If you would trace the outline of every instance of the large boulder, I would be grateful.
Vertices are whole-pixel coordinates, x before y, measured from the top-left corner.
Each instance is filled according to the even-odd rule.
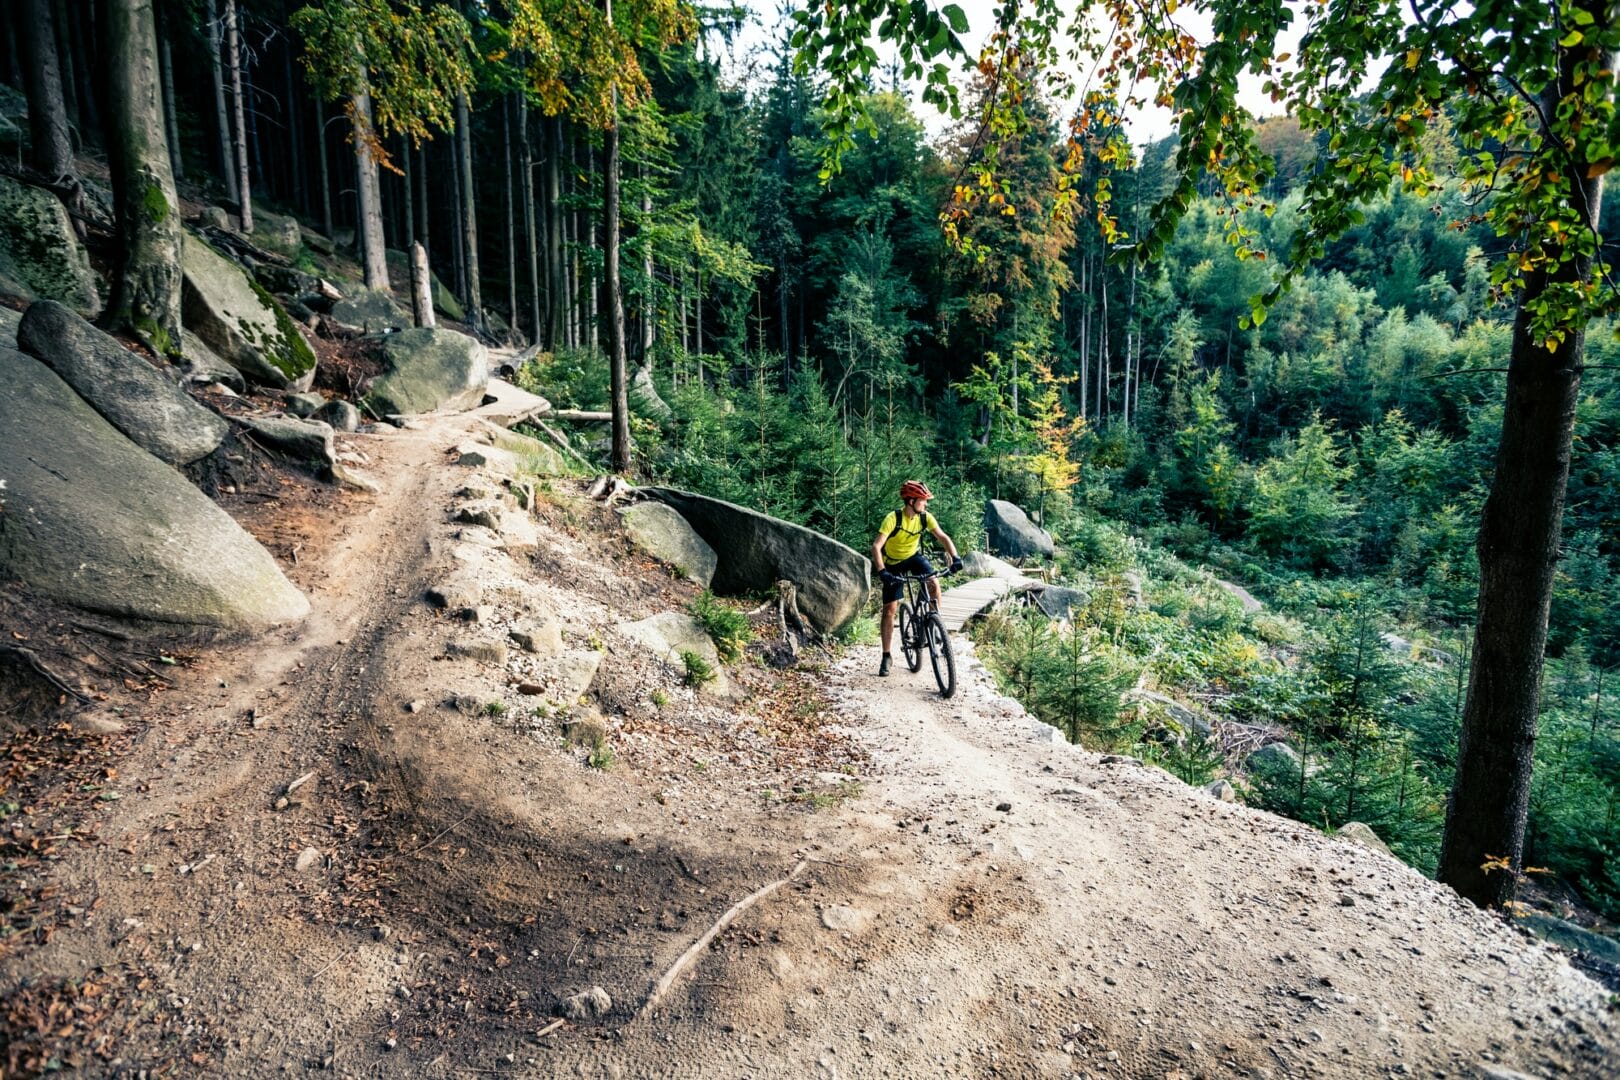
[[[17,332],[21,317],[20,313],[8,307],[0,306],[0,347],[17,348]]]
[[[278,389],[308,390],[314,378],[316,357],[308,342],[275,300],[237,266],[194,235],[183,236],[183,316],[185,329],[199,336],[213,350],[252,381]]]
[[[1245,589],[1241,586],[1231,582],[1217,579],[1216,584],[1223,590],[1239,602],[1245,614],[1254,614],[1263,610],[1264,605]]]
[[[1387,845],[1370,826],[1361,822],[1352,821],[1344,824],[1337,829],[1335,834],[1340,838],[1393,858],[1394,854]]]
[[[334,303],[327,317],[327,322],[340,332],[354,335],[382,333],[410,328],[413,324],[412,318],[395,300],[390,294],[381,290],[362,289]]]
[[[1015,567],[1005,561],[983,552],[970,551],[962,555],[964,574],[971,577],[991,577],[1009,580],[1021,579],[1025,576]]]
[[[866,557],[830,537],[756,511],[716,499],[667,488],[649,488],[644,493],[675,508],[716,553],[718,561],[712,584],[716,591],[729,594],[771,590],[777,580],[791,580],[797,587],[798,606],[816,629],[832,633],[852,620],[864,608],[870,588],[870,562]]]
[[[1620,971],[1620,942],[1574,923],[1543,912],[1527,912],[1514,921],[1541,939],[1567,950],[1601,962],[1616,971]]]
[[[302,618],[309,610],[308,600],[286,579],[266,550],[184,477],[123,436],[46,366],[16,350],[0,349],[0,489],[5,508],[0,515],[0,574],[20,579],[41,594],[75,606],[156,621],[250,630]]]
[[[40,298],[58,300],[88,318],[98,315],[101,306],[95,278],[85,249],[62,202],[51,192],[0,175],[0,273],[15,280]]]
[[[481,403],[488,378],[488,356],[485,347],[474,338],[454,331],[434,328],[416,328],[385,336],[381,348],[386,371],[373,381],[362,404],[375,416],[424,413],[442,410],[451,411],[476,407]]]
[[[1279,775],[1284,776],[1298,774],[1302,767],[1302,760],[1298,752],[1284,742],[1273,742],[1262,747],[1250,754],[1245,760],[1245,766],[1251,773]]]
[[[715,550],[698,534],[681,514],[665,503],[648,501],[619,510],[629,537],[637,547],[656,558],[677,568],[687,577],[707,588],[712,584],[718,560]]]
[[[302,230],[296,218],[273,213],[256,205],[253,210],[253,240],[262,246],[278,253],[291,256],[297,254],[302,246]]]
[[[984,516],[984,524],[987,534],[988,545],[993,553],[1007,558],[1052,557],[1056,551],[1049,533],[1035,525],[1020,507],[1007,501],[992,499],[987,501]]]
[[[228,435],[228,424],[163,376],[156,368],[58,302],[42,299],[31,306],[21,320],[17,339],[22,350],[46,364],[99,413],[144,450],[173,465],[186,465],[211,453]]]
[[[660,395],[655,385],[649,367],[637,366],[627,391],[629,404],[637,414],[654,420],[661,424],[668,424],[673,417],[673,411]]]
[[[1089,602],[1089,594],[1083,591],[1063,586],[1047,586],[1034,593],[1034,604],[1049,618],[1073,619],[1075,613],[1084,609]]]
[[[184,334],[181,349],[181,371],[185,381],[202,385],[219,384],[228,387],[237,394],[245,393],[247,384],[241,372],[221,358],[196,333]]]
[[[286,416],[263,418],[247,418],[242,420],[254,437],[272,451],[290,459],[315,465],[331,466],[336,463],[334,429],[325,422]]]

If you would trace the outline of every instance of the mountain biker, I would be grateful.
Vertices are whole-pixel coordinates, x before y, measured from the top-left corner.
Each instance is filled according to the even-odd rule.
[[[921,481],[907,480],[900,486],[901,510],[889,512],[883,519],[872,548],[873,561],[883,585],[883,606],[881,622],[882,657],[878,674],[887,677],[892,664],[891,645],[899,601],[904,593],[903,575],[925,575],[933,572],[932,564],[920,551],[923,531],[930,532],[951,556],[951,572],[961,570],[962,563],[952,539],[941,529],[933,516],[927,512],[927,504],[932,497],[931,491]],[[926,583],[937,605],[940,598],[940,589],[936,578],[929,578]]]

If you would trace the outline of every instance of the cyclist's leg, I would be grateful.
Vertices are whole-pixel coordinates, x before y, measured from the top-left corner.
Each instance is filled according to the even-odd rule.
[[[882,608],[881,619],[881,630],[882,652],[888,655],[891,651],[891,645],[895,627],[897,609],[899,605],[898,601],[885,603]]]

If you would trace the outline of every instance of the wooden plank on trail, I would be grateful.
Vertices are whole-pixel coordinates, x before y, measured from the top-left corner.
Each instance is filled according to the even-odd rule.
[[[1042,586],[1042,582],[1020,576],[1015,578],[981,578],[945,591],[941,596],[940,615],[948,631],[960,631],[968,621],[1008,594],[1022,592]]]

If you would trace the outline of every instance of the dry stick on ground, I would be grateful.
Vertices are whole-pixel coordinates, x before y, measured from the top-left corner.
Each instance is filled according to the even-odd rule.
[[[645,1016],[655,1008],[681,975],[693,964],[704,949],[737,918],[752,906],[795,878],[808,864],[802,859],[787,876],[760,888],[733,906],[712,925],[709,930],[688,948],[654,985],[638,1013],[637,1018]]]

